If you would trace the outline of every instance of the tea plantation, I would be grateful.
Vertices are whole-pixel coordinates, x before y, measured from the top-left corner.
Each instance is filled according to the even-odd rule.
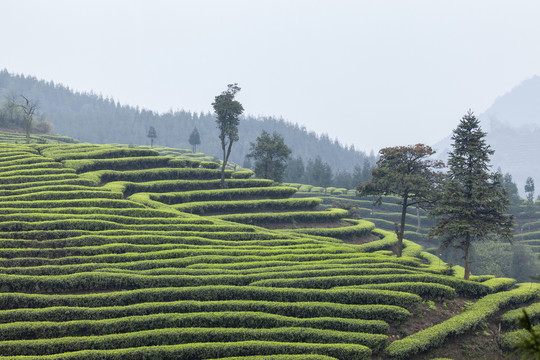
[[[188,155],[170,150],[69,143],[15,144],[8,138],[0,146],[0,358],[5,359],[238,359],[348,360],[378,358],[412,359],[439,346],[452,337],[468,332],[506,311],[501,346],[511,350],[515,336],[515,313],[507,311],[528,305],[535,320],[539,319],[540,284],[515,284],[514,280],[480,275],[467,282],[454,275],[452,269],[414,243],[407,240],[403,258],[397,258],[389,251],[397,241],[393,232],[379,229],[386,219],[347,220],[348,210],[321,207],[322,200],[315,196],[291,197],[298,188],[253,178],[251,171],[227,169],[227,189],[220,189],[218,164],[201,155]],[[400,338],[390,336],[413,316],[424,301],[466,299],[472,304],[458,314],[435,325]]]

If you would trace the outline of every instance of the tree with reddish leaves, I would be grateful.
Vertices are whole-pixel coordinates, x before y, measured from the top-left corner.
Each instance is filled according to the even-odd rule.
[[[426,208],[433,200],[434,189],[440,181],[442,174],[436,170],[441,168],[445,165],[440,161],[430,159],[435,152],[432,148],[423,144],[383,148],[379,151],[380,157],[377,163],[377,167],[372,171],[372,180],[361,184],[357,188],[357,195],[361,197],[370,196],[378,196],[373,205],[381,204],[382,196],[395,196],[401,199],[397,202],[401,207],[400,225],[396,224],[396,232],[398,240],[396,251],[398,257],[402,257],[403,239],[407,210],[409,206],[416,206],[420,208]]]

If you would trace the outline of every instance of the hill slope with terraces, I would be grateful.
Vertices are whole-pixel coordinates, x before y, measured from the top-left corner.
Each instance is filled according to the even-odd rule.
[[[397,258],[390,252],[397,239],[392,232],[379,229],[372,221],[348,219],[348,210],[320,206],[323,200],[313,196],[293,197],[298,188],[253,178],[251,171],[227,169],[227,189],[220,189],[218,164],[182,151],[86,144],[53,143],[54,138],[43,144],[0,143],[0,356],[4,359],[312,359],[433,358],[458,336],[474,337],[474,331],[512,309],[537,303],[540,293],[540,284],[518,284],[512,279],[477,276],[468,282],[454,275],[451,268],[413,242],[407,240],[403,258]],[[500,335],[514,336],[515,320],[511,312]],[[498,346],[487,350],[504,357]],[[513,340],[509,336],[505,345],[510,350]]]

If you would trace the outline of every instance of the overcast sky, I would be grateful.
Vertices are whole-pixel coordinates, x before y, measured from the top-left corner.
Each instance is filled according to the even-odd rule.
[[[113,97],[121,102],[161,112],[178,109],[210,112],[213,98],[234,81],[243,89],[238,96],[248,114],[278,116],[367,151],[389,146],[422,143],[433,144],[449,134],[469,107],[480,115],[496,98],[535,74],[540,75],[540,1],[498,0],[354,1],[240,0],[146,1],[124,0],[53,1],[0,0],[0,68],[61,83],[77,90],[91,91]]]

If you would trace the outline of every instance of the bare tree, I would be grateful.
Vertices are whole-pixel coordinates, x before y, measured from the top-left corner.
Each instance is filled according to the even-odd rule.
[[[21,94],[20,97],[22,97],[24,101],[22,104],[18,104],[18,107],[22,110],[24,118],[26,137],[26,143],[29,144],[30,142],[30,133],[32,126],[34,115],[36,111],[38,106],[36,102],[30,100]]]

